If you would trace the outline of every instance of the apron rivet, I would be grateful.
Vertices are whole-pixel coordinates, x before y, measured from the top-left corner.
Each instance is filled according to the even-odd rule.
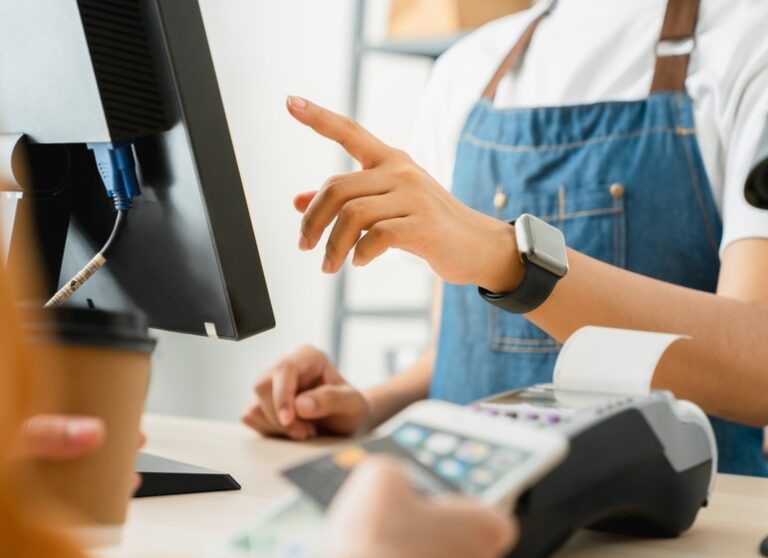
[[[625,188],[623,184],[619,183],[613,183],[609,188],[609,192],[611,196],[615,199],[622,198],[625,194]]]
[[[500,188],[498,188],[494,196],[493,200],[493,204],[496,209],[502,209],[507,203],[507,196],[504,191]]]

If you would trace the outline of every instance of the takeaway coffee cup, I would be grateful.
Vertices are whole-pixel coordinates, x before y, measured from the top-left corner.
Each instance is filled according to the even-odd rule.
[[[39,461],[35,463],[36,479],[44,493],[68,512],[88,543],[96,545],[118,542],[134,482],[133,474],[140,433],[140,423],[149,381],[151,355],[156,342],[148,336],[146,322],[141,315],[80,308],[55,308],[51,309],[28,309],[23,312],[22,326],[31,348],[41,357],[35,375],[35,388],[46,392],[46,400],[38,411],[44,413],[100,417],[106,425],[105,441],[96,451],[70,461]]]

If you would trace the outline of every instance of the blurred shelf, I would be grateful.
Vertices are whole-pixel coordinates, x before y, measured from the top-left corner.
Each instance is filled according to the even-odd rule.
[[[467,35],[469,31],[442,36],[408,39],[390,39],[372,41],[365,37],[366,0],[357,0],[353,25],[354,31],[351,66],[349,102],[349,116],[356,120],[358,115],[364,58],[370,54],[382,54],[398,56],[419,57],[433,61],[437,59],[458,41]],[[334,310],[331,339],[331,355],[333,360],[338,363],[343,350],[344,331],[347,320],[354,318],[420,320],[428,325],[431,318],[431,307],[357,308],[351,308],[347,300],[347,270],[345,265],[338,274],[334,294]]]
[[[388,40],[371,43],[361,43],[360,48],[363,53],[369,52],[429,58],[434,60],[438,58],[457,42],[468,34],[468,32],[463,32],[444,36],[423,38]]]
[[[349,318],[408,319],[416,319],[420,320],[429,319],[431,312],[431,308],[395,308],[387,309],[365,308],[346,308],[340,311],[344,317]]]

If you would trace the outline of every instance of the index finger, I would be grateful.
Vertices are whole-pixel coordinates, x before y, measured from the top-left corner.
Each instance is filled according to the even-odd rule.
[[[342,116],[299,97],[289,96],[287,100],[287,106],[289,111],[295,118],[321,135],[338,143],[366,169],[376,166],[388,156],[392,149],[352,119]]]

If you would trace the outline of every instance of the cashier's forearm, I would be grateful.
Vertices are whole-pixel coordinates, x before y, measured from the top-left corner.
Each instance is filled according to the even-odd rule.
[[[435,349],[428,349],[413,366],[394,376],[388,381],[369,390],[364,393],[370,407],[370,428],[374,428],[409,405],[427,397],[435,359]]]
[[[684,334],[691,336],[692,340],[678,342],[671,347],[660,362],[653,383],[655,388],[672,390],[678,397],[695,401],[708,413],[737,421],[761,426],[768,423],[768,309],[761,301],[747,302],[690,289],[659,281],[605,264],[576,252],[569,251],[570,272],[558,285],[548,301],[526,317],[562,342],[581,326],[592,325]]]

